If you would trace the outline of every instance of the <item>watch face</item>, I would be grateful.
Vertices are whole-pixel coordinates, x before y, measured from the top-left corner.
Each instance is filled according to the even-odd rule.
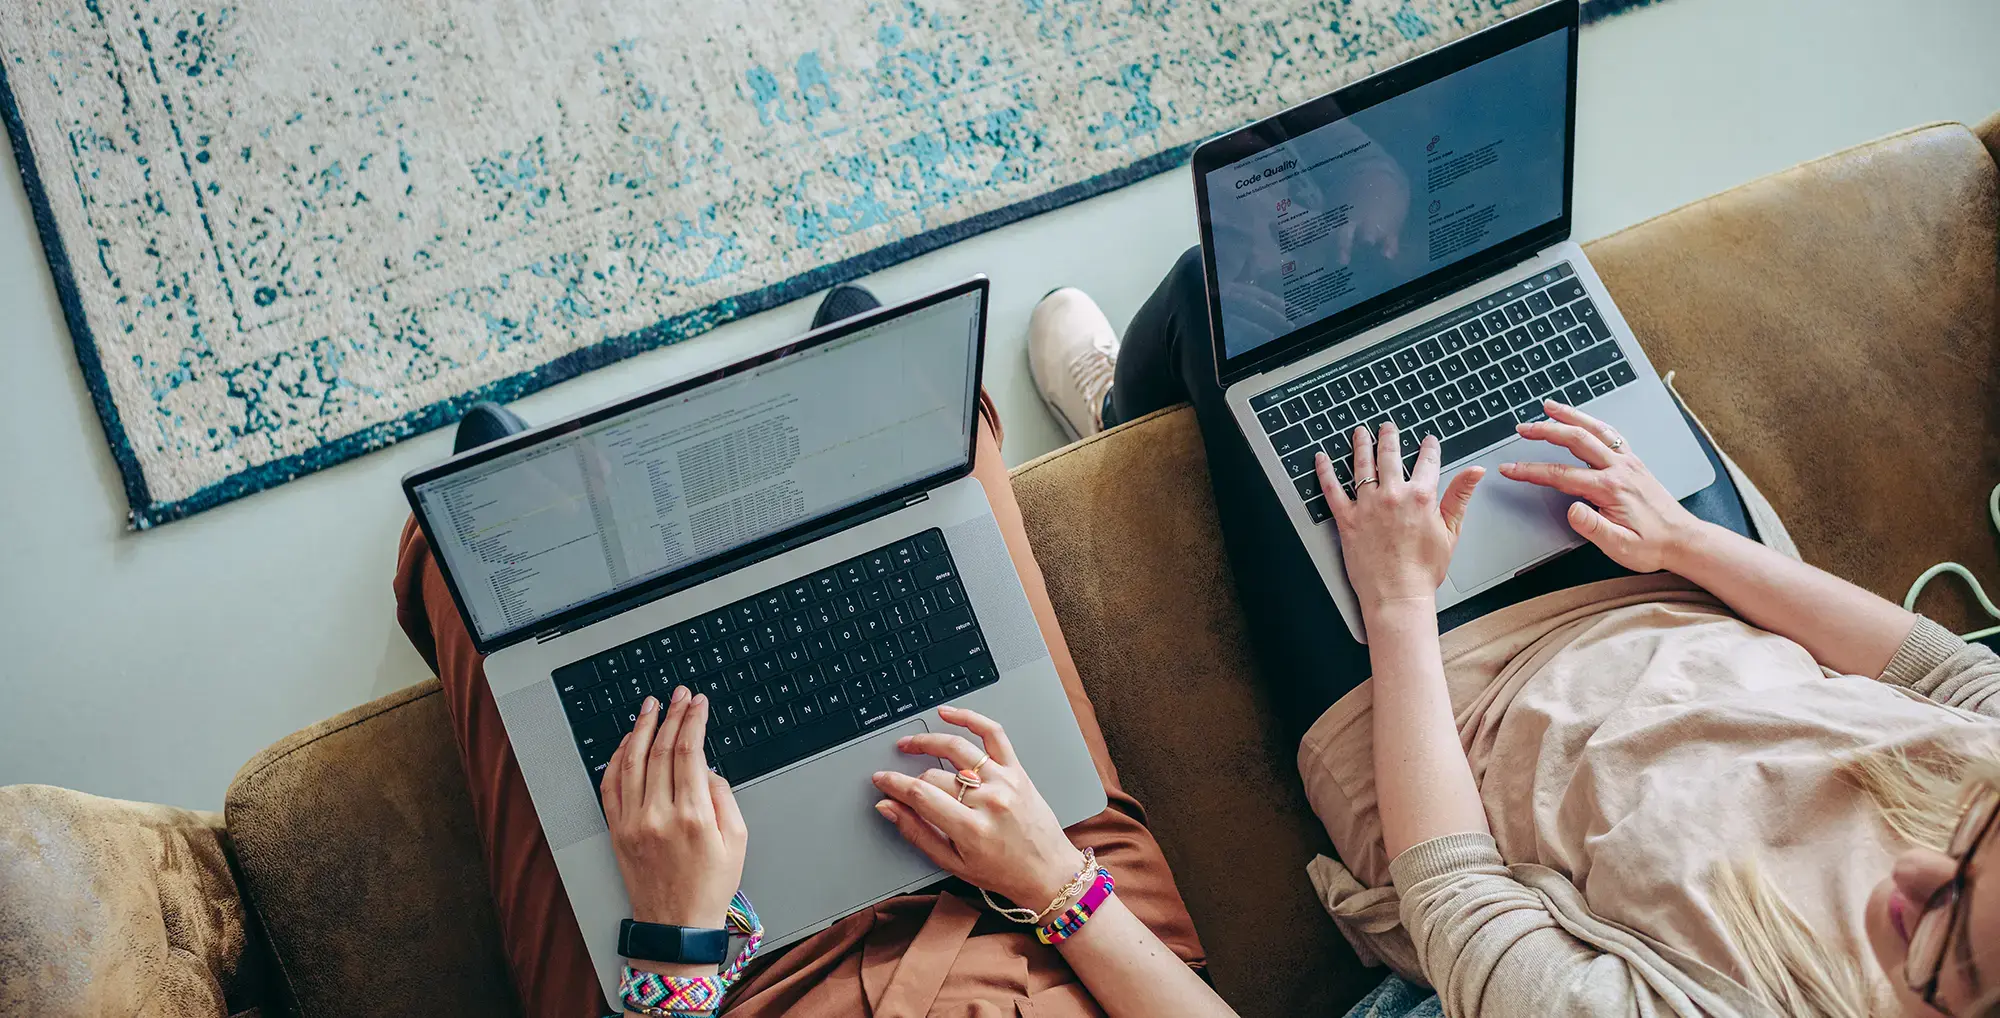
[[[719,964],[727,958],[729,936],[726,930],[675,926],[642,922],[626,919],[621,923],[620,940],[620,954],[627,959],[676,964]]]

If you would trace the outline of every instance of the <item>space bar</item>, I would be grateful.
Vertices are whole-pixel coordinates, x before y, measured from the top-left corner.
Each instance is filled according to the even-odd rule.
[[[1447,466],[1477,453],[1515,434],[1515,421],[1512,414],[1504,412],[1468,430],[1446,439],[1442,443],[1441,464]]]
[[[851,714],[844,710],[826,720],[779,735],[720,758],[719,765],[732,784],[739,784],[844,741],[860,731]]]

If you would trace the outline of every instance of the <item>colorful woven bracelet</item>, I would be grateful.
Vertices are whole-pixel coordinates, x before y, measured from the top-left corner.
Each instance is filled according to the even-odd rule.
[[[1115,881],[1108,870],[1100,868],[1093,882],[1077,902],[1036,930],[1037,939],[1043,944],[1055,945],[1075,935],[1101,907],[1104,902],[1115,892]]]
[[[719,1011],[725,993],[757,954],[764,932],[761,922],[747,897],[739,890],[731,900],[726,919],[727,928],[745,938],[745,944],[734,960],[716,975],[696,977],[667,976],[626,966],[622,974],[620,991],[621,1003],[626,1010],[649,1015],[672,1016],[709,1016]]]

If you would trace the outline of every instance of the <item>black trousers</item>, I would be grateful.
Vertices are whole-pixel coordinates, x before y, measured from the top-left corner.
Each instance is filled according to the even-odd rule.
[[[1367,648],[1353,639],[1226,404],[1213,367],[1207,302],[1199,249],[1187,251],[1132,320],[1124,337],[1106,413],[1107,426],[1185,401],[1192,403],[1203,438],[1224,542],[1261,670],[1277,710],[1301,736],[1326,709],[1372,673]],[[1498,609],[1549,592],[1630,573],[1587,544],[1536,569],[1439,613],[1441,630],[1449,630]],[[1682,502],[1699,517],[1753,537],[1744,506],[1718,455],[1697,429],[1696,436],[1715,468],[1717,482]]]

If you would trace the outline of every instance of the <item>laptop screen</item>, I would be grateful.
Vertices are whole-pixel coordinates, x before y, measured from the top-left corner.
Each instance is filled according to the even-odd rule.
[[[546,439],[410,486],[480,642],[539,628],[559,615],[968,463],[985,288],[981,286],[836,338],[800,347],[699,385],[670,387],[630,408],[551,433]]]
[[[1570,33],[1559,30],[1524,43],[1208,172],[1203,178],[1223,351],[1230,360],[1553,222],[1566,214]]]

